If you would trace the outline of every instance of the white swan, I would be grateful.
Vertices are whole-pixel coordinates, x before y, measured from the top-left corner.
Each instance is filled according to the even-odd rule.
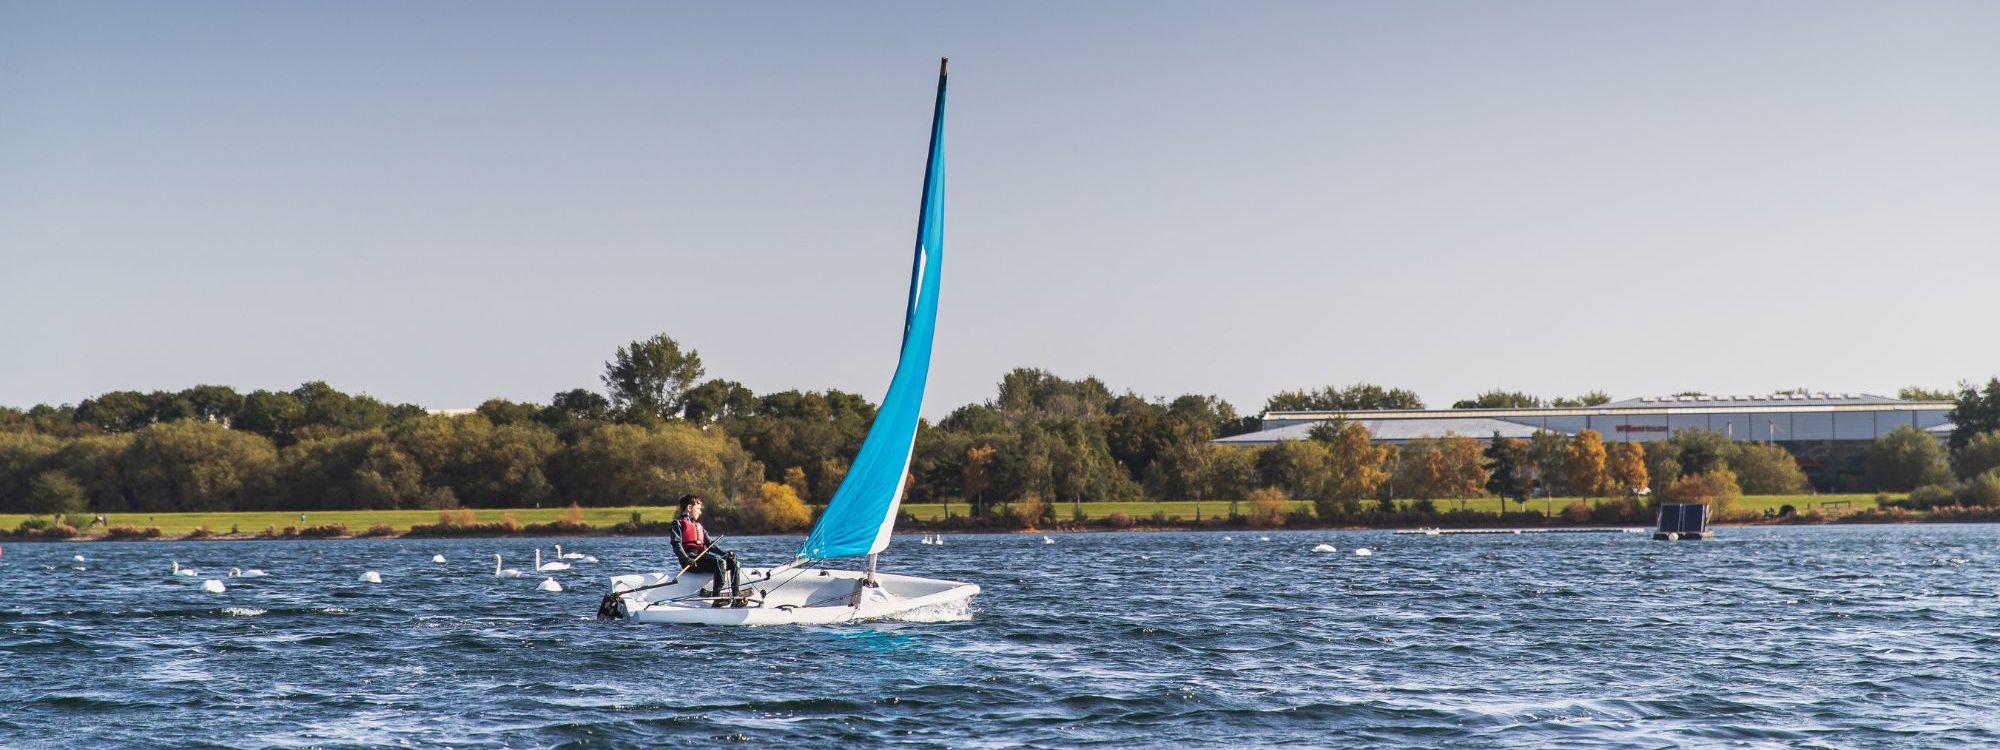
[[[382,582],[379,572],[375,571],[366,571],[360,576],[359,581],[365,583],[378,584]]]
[[[568,570],[572,567],[567,563],[557,561],[553,561],[546,563],[542,563],[539,547],[535,551],[535,569],[539,571],[547,571],[551,572]]]
[[[581,562],[586,563],[597,563],[600,561],[596,557],[589,555],[585,555],[581,558]]]
[[[576,552],[563,553],[560,543],[554,546],[558,559],[582,560],[588,556],[584,554]]]
[[[211,593],[221,593],[225,592],[226,588],[223,582],[217,579],[207,579],[201,584],[201,588],[204,592]]]
[[[1260,536],[1258,541],[1263,542],[1267,542],[1271,539],[1267,536]]]
[[[495,556],[496,566],[493,574],[495,577],[512,578],[517,578],[522,577],[523,573],[517,569],[502,569],[502,556],[496,552]]]
[[[197,572],[192,568],[184,568],[178,565],[177,560],[171,561],[171,574],[178,576],[193,577],[197,576]]]
[[[446,558],[441,554],[434,554],[431,560],[434,563],[446,563]]]
[[[1052,544],[1055,542],[1052,538],[1045,535],[1042,538],[1044,544]]]
[[[945,543],[942,534],[936,536],[933,542],[934,545],[944,545]]]
[[[73,561],[78,562],[85,562],[87,561],[84,555],[78,554],[73,556]]]
[[[1354,556],[1370,556],[1373,554],[1371,550],[1367,548],[1358,548],[1353,551]]]
[[[1321,543],[1312,548],[1311,551],[1317,553],[1333,553],[1339,551],[1334,546],[1327,544]]]
[[[550,592],[563,592],[563,587],[551,577],[546,579],[536,587],[539,591]]]
[[[236,567],[231,567],[227,573],[227,577],[232,578],[241,577],[241,569]]]
[[[264,577],[268,575],[266,572],[260,569],[253,568],[241,571],[240,576],[248,578],[255,577]]]

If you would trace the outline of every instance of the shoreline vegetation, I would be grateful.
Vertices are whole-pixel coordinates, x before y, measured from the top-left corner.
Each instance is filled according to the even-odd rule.
[[[791,390],[760,394],[726,379],[709,378],[698,353],[661,334],[619,347],[602,372],[602,392],[576,387],[538,403],[491,399],[473,409],[438,411],[343,392],[319,381],[281,392],[202,384],[180,391],[113,391],[72,404],[0,409],[0,535],[9,538],[299,538],[663,532],[679,496],[701,495],[716,528],[743,535],[804,532],[834,496],[876,416],[876,405],[852,392]],[[1451,434],[1399,442],[1377,441],[1360,422],[1330,418],[1300,438],[1255,446],[1224,446],[1215,440],[1257,429],[1261,420],[1210,394],[1152,397],[1116,390],[1096,378],[1066,379],[1041,369],[1019,368],[1002,375],[994,396],[919,425],[903,495],[906,532],[1167,528],[1386,528],[1652,524],[1656,502],[1708,502],[1718,523],[1811,522],[1859,515],[1878,520],[1968,520],[2000,512],[2000,378],[1951,393],[1906,388],[1899,397],[1955,400],[1949,442],[1906,425],[1872,442],[1856,463],[1801,462],[1782,444],[1739,441],[1714,430],[1682,429],[1661,440],[1625,443],[1596,433],[1540,431],[1524,438]],[[1276,393],[1262,411],[1349,412],[1424,407],[1414,392],[1365,383]],[[1496,389],[1451,405],[1469,409],[1606,403],[1605,392],[1553,399]]]
[[[520,536],[666,536],[675,508],[667,506],[592,508],[573,507],[562,509],[323,511],[268,511],[108,515],[103,523],[93,518],[78,527],[41,517],[0,513],[0,541],[157,541],[415,538],[481,538]],[[1496,512],[1492,497],[1484,503],[1468,503],[1468,509],[1431,514],[1378,512],[1325,524],[1313,517],[1310,503],[1292,503],[1284,517],[1226,514],[1231,502],[1200,502],[1207,513],[1199,523],[1192,518],[1196,502],[1084,502],[1070,508],[1072,520],[1024,525],[1014,512],[987,518],[944,516],[941,504],[906,505],[898,533],[1038,533],[1144,531],[1233,531],[1295,529],[1357,530],[1522,528],[1651,527],[1651,520],[1636,521],[1622,515],[1577,513],[1577,505],[1618,511],[1615,500],[1558,497],[1532,503],[1571,510],[1550,516],[1541,508]],[[2000,522],[2000,511],[1974,508],[1909,509],[1907,495],[1786,495],[1747,497],[1717,524],[1724,526]],[[1416,501],[1401,501],[1405,509]]]

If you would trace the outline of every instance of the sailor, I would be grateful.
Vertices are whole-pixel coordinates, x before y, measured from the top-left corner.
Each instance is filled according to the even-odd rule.
[[[740,571],[733,552],[722,550],[708,534],[700,520],[703,509],[703,500],[693,493],[681,497],[671,539],[674,552],[684,568],[689,572],[715,574],[714,606],[745,606],[740,594]],[[729,579],[729,599],[722,599],[723,578],[725,571]]]

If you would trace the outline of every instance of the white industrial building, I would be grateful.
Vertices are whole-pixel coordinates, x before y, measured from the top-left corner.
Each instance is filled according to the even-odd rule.
[[[1859,472],[1858,457],[1867,444],[1900,426],[1914,426],[1942,439],[1950,433],[1951,401],[1914,401],[1860,393],[1802,393],[1753,396],[1681,396],[1636,398],[1593,406],[1520,408],[1380,410],[1335,412],[1265,412],[1259,431],[1218,439],[1219,445],[1254,446],[1307,437],[1313,426],[1337,419],[1361,424],[1375,440],[1393,444],[1456,435],[1489,440],[1495,435],[1524,439],[1541,430],[1573,435],[1584,429],[1596,430],[1606,442],[1654,442],[1688,429],[1714,430],[1739,441],[1773,442],[1785,446],[1796,456],[1817,487],[1842,488],[1849,484],[1840,477]]]

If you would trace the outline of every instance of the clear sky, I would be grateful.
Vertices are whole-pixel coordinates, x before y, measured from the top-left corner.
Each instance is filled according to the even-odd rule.
[[[1436,406],[1496,386],[1548,395],[1602,389],[1622,397],[1690,389],[1739,394],[1796,386],[1881,392],[2000,373],[2000,2],[1070,3],[17,3],[0,7],[0,403],[72,402],[110,389],[289,388],[307,380],[441,408],[592,386],[616,345],[664,331],[700,351],[710,372],[759,390],[838,387],[879,398],[890,377],[904,304],[937,56],[952,56],[946,265],[928,414],[988,397],[1005,369],[1033,365],[1147,394],[1218,393],[1249,412],[1277,389],[1368,381],[1414,389]]]

